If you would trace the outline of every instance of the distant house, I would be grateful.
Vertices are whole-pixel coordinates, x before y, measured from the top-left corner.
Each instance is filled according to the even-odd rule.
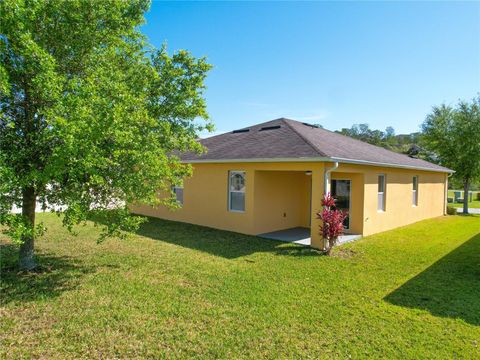
[[[190,223],[247,234],[255,235],[293,228],[310,228],[311,246],[322,247],[316,213],[321,209],[321,198],[325,192],[331,192],[337,199],[337,207],[349,212],[349,216],[345,223],[348,234],[369,235],[444,214],[446,201],[447,179],[452,170],[422,160],[397,153],[304,123],[282,118],[201,140],[208,152],[202,155],[186,154],[181,160],[194,166],[193,176],[184,182],[184,188],[174,189],[182,208],[172,211],[164,207],[132,206],[133,212],[166,219]]]

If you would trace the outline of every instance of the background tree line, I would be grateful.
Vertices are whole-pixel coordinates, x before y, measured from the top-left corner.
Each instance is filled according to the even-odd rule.
[[[348,128],[343,128],[335,132],[375,145],[383,147],[393,151],[421,158],[429,159],[435,156],[432,153],[426,149],[422,147],[422,132],[415,132],[407,134],[395,134],[395,131],[393,127],[389,126],[384,131],[376,129],[371,129],[368,123],[363,123],[361,124],[355,124]]]

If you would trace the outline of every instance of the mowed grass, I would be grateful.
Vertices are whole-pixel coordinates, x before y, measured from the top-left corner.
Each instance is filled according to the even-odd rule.
[[[470,208],[480,208],[480,201],[478,200],[470,202],[468,204],[469,209]],[[463,208],[463,203],[451,203],[453,204],[448,204],[458,208]]]
[[[437,218],[392,231],[368,237],[336,249],[334,256],[326,257],[309,248],[195,226],[152,219],[128,240],[110,240],[96,245],[97,229],[91,225],[80,228],[76,238],[61,228],[59,218],[49,214],[38,216],[50,229],[45,237],[36,242],[42,271],[27,276],[14,270],[16,250],[4,237],[1,242],[0,358],[48,358],[67,359],[90,358],[355,358],[480,358],[480,216],[454,216]]]

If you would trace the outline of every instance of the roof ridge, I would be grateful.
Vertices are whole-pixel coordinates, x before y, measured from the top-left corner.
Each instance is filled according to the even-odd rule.
[[[293,131],[299,136],[312,148],[320,155],[324,157],[329,157],[328,155],[320,151],[319,150],[316,146],[307,139],[290,124],[289,125],[289,121],[294,121],[300,123],[300,122],[295,120],[283,118],[281,118],[281,122],[282,121]]]

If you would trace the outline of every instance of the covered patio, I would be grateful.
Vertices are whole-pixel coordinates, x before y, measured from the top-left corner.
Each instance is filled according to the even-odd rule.
[[[339,172],[335,166],[332,173],[327,169],[323,170],[321,180],[313,181],[312,172],[308,170],[300,171],[296,170],[288,171],[255,171],[255,232],[258,237],[293,243],[306,246],[312,246],[312,236],[316,238],[320,229],[316,214],[320,203],[322,190],[330,192],[336,199],[337,208],[349,214],[345,222],[345,234],[339,238],[338,244],[343,244],[361,238],[363,222],[363,197],[364,177],[362,173],[348,172]],[[315,189],[316,197],[312,196]]]
[[[312,213],[311,206],[311,200],[312,180],[311,171],[307,170],[301,171],[295,170],[285,171],[271,170],[267,171],[263,170],[259,170],[255,171],[254,187],[254,230],[255,234],[261,234],[275,232],[279,230],[294,229],[305,229],[310,227]],[[297,236],[294,230],[292,236]]]

